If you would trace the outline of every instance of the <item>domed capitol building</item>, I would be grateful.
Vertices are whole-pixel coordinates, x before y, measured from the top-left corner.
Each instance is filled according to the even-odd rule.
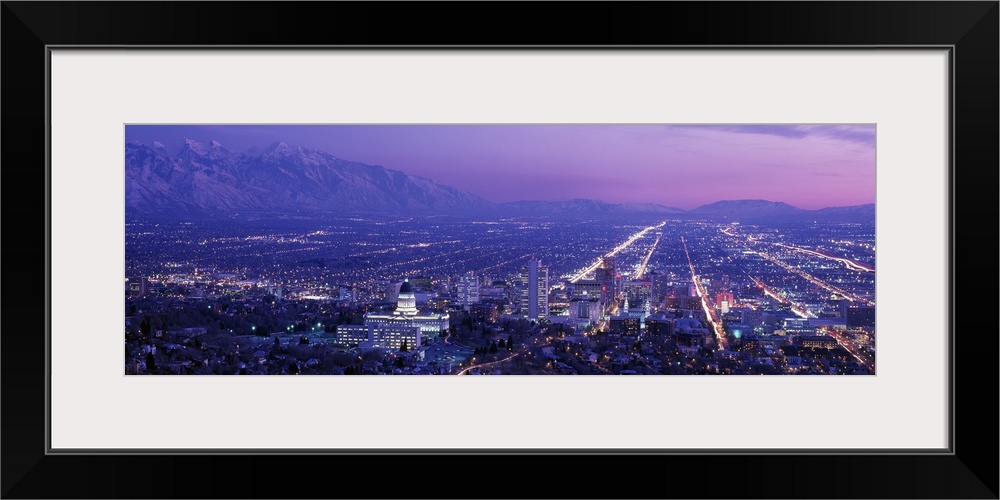
[[[416,300],[413,288],[408,280],[404,280],[399,290],[396,309],[390,314],[378,313],[366,313],[364,325],[342,325],[337,327],[337,337],[339,342],[351,346],[388,348],[399,349],[405,344],[411,350],[423,345],[422,338],[426,336],[437,336],[449,327],[449,317],[447,313],[438,314],[434,313],[422,314],[416,306]]]

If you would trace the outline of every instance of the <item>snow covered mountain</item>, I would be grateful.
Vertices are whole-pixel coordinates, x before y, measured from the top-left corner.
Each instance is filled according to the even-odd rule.
[[[177,155],[170,156],[162,145],[149,146],[133,142],[125,145],[126,207],[132,213],[203,213],[252,212],[328,213],[345,211],[393,213],[459,213],[492,210],[493,204],[472,194],[420,177],[382,167],[340,159],[323,152],[275,142],[257,155],[233,153],[214,140],[208,145],[188,140]]]
[[[425,178],[386,168],[338,158],[327,153],[278,142],[249,153],[234,153],[215,140],[207,144],[188,139],[179,152],[171,156],[163,144],[154,141],[152,146],[132,141],[125,146],[125,199],[127,213],[154,215],[222,215],[238,213],[270,213],[312,215],[337,213],[436,214],[590,217],[653,216],[787,220],[847,220],[874,221],[874,204],[806,211],[784,203],[762,200],[727,200],[701,206],[689,211],[652,203],[609,203],[587,199],[493,203],[470,193]]]

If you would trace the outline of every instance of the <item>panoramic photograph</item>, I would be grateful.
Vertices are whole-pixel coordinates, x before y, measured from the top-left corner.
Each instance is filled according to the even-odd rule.
[[[737,125],[601,124],[469,125],[126,125],[124,151],[125,220],[124,305],[125,375],[872,375],[876,373],[875,251],[876,126],[872,124],[753,124]]]

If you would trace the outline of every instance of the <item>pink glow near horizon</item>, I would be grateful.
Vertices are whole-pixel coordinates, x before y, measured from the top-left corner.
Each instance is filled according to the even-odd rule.
[[[185,137],[207,143],[214,138],[233,151],[262,148],[275,141],[321,150],[341,158],[379,165],[450,185],[496,202],[535,199],[589,198],[611,203],[655,203],[687,209],[724,199],[761,199],[780,201],[805,209],[865,204],[875,202],[875,125],[685,125],[312,125],[148,126],[126,126],[126,139],[151,144],[155,139],[176,152]]]

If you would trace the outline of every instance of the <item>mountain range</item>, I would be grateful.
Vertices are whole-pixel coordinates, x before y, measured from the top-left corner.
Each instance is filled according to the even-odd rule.
[[[264,149],[245,153],[232,152],[214,140],[207,144],[187,139],[180,151],[172,156],[158,141],[151,146],[132,141],[125,145],[126,210],[131,214],[162,215],[217,215],[252,212],[265,213],[327,214],[336,212],[406,214],[488,214],[518,216],[544,215],[565,216],[620,216],[665,215],[684,217],[753,219],[758,218],[874,221],[874,204],[813,210],[803,210],[784,203],[762,200],[728,200],[701,206],[689,211],[651,203],[609,203],[586,199],[494,203],[473,194],[425,178],[386,168],[338,158],[327,153],[276,142]]]
[[[815,210],[808,210],[795,207],[782,202],[777,202],[755,199],[757,200],[725,200],[701,206],[689,211],[689,215],[703,216],[707,218],[722,218],[752,221],[765,219],[771,222],[799,222],[816,221],[833,222],[837,221],[850,222],[868,222],[873,223],[875,219],[875,204],[839,207],[831,207]]]

